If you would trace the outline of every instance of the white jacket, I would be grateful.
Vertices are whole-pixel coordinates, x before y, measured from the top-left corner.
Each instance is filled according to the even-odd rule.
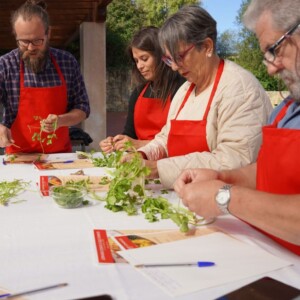
[[[224,70],[222,75],[207,118],[206,136],[208,145],[210,152],[196,152],[181,156],[168,158],[167,149],[167,141],[170,128],[170,120],[174,119],[179,108],[190,85],[190,82],[185,82],[178,90],[172,101],[168,116],[167,123],[151,142],[138,150],[144,152],[149,160],[158,160],[157,165],[160,179],[163,185],[167,188],[172,188],[175,180],[183,169],[192,168],[209,168],[217,170],[226,169],[234,169],[255,162],[261,143],[261,127],[266,124],[269,116],[272,110],[272,105],[266,93],[256,78],[249,72],[238,65],[230,61],[225,61]],[[192,92],[188,100],[176,119],[179,120],[202,120],[213,85],[212,83],[208,88],[199,95],[195,97],[195,91]]]

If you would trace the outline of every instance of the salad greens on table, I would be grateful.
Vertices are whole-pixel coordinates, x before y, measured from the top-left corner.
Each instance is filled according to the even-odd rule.
[[[64,208],[75,208],[89,203],[89,201],[84,200],[85,193],[84,190],[73,185],[68,185],[64,186],[56,186],[51,189],[51,194],[56,203],[60,206]]]
[[[124,151],[119,150],[109,154],[102,153],[102,157],[95,157],[93,152],[89,153],[78,151],[77,155],[83,158],[90,158],[95,166],[113,168],[110,172],[112,178],[102,177],[100,184],[104,185],[109,183],[109,189],[104,197],[99,197],[96,193],[89,190],[89,180],[73,181],[69,181],[63,186],[57,186],[52,189],[51,195],[60,206],[69,208],[87,204],[90,202],[83,199],[87,193],[91,193],[94,199],[105,201],[106,203],[105,207],[113,212],[124,211],[129,215],[137,215],[139,209],[144,214],[146,219],[150,222],[155,222],[161,219],[171,219],[179,227],[180,231],[185,232],[189,231],[189,225],[197,226],[203,219],[186,209],[180,206],[180,199],[177,206],[169,202],[165,197],[149,195],[144,185],[149,183],[160,184],[160,180],[145,179],[150,173],[150,169],[144,165],[143,159],[130,142],[126,142]],[[6,181],[0,182],[0,204],[7,205],[10,199],[16,197],[20,192],[24,191],[29,183],[21,180],[15,180],[10,182]],[[124,155],[129,148],[131,152],[124,159]],[[169,192],[163,189],[160,194],[165,194]]]
[[[149,222],[155,222],[161,219],[170,219],[178,225],[180,231],[185,232],[189,231],[189,225],[197,226],[197,223],[203,221],[203,218],[197,216],[193,213],[184,208],[179,205],[174,205],[165,198],[161,196],[156,197],[147,195],[145,188],[145,183],[153,182],[160,185],[160,179],[151,180],[144,178],[150,174],[150,169],[144,166],[143,160],[140,154],[133,148],[131,143],[127,142],[125,151],[116,151],[111,154],[107,154],[103,153],[103,158],[94,158],[93,153],[84,155],[85,158],[89,156],[95,166],[108,167],[116,168],[111,173],[113,178],[110,183],[108,192],[103,200],[106,201],[105,207],[113,212],[124,211],[129,215],[137,215],[139,207]],[[131,150],[129,159],[124,160],[123,156],[128,148]],[[162,190],[162,195],[169,192],[166,190]]]
[[[0,204],[3,205],[8,205],[9,201],[17,196],[22,192],[25,191],[29,184],[29,182],[26,182],[22,180],[16,179],[12,181],[4,181],[0,182]]]

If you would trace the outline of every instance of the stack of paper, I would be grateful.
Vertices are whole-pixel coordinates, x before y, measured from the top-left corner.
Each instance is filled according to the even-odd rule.
[[[162,244],[150,247],[140,248],[117,252],[133,265],[148,264],[175,263],[184,263],[202,261],[207,261],[214,262],[215,266],[210,267],[184,266],[177,267],[173,266],[136,268],[172,296],[176,296],[185,294],[243,279],[253,276],[273,271],[290,265],[290,263],[278,258],[255,246],[246,244],[227,235],[222,233],[213,233],[201,237]]]

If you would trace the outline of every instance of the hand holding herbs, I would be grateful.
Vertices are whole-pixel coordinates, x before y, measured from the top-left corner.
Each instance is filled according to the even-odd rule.
[[[43,119],[39,116],[33,116],[34,120],[36,121],[40,121],[40,126],[28,126],[30,132],[33,132],[32,139],[32,141],[39,141],[40,145],[44,153],[44,148],[43,144],[46,143],[46,145],[50,145],[53,143],[53,139],[57,139],[57,136],[55,132],[57,128],[58,115],[50,115],[46,118],[48,119]],[[47,133],[46,135],[44,134]]]
[[[131,159],[126,161],[122,160],[122,151],[116,151],[114,154],[108,155],[104,153],[102,163],[108,162],[115,167],[115,171],[112,173],[113,177],[107,194],[105,199],[106,203],[106,208],[113,211],[113,212],[124,211],[129,215],[136,215],[139,207],[145,215],[145,218],[150,222],[154,222],[160,219],[170,219],[178,225],[180,231],[185,232],[189,231],[189,224],[196,226],[198,223],[203,221],[203,218],[197,217],[191,212],[184,208],[172,204],[166,199],[160,196],[159,197],[147,196],[144,184],[145,182],[145,177],[150,174],[149,168],[145,167],[143,160],[139,153],[135,150],[131,155]]]
[[[43,130],[43,131],[48,132],[55,132],[58,128],[58,115],[54,114],[49,114],[46,119],[41,120],[41,126]]]

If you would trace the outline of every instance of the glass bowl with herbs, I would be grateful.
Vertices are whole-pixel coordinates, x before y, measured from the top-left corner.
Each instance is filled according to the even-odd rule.
[[[84,197],[87,195],[86,190],[75,188],[77,187],[67,186],[55,186],[50,189],[50,195],[54,200],[59,207],[64,208],[75,208],[79,207],[85,203]]]

